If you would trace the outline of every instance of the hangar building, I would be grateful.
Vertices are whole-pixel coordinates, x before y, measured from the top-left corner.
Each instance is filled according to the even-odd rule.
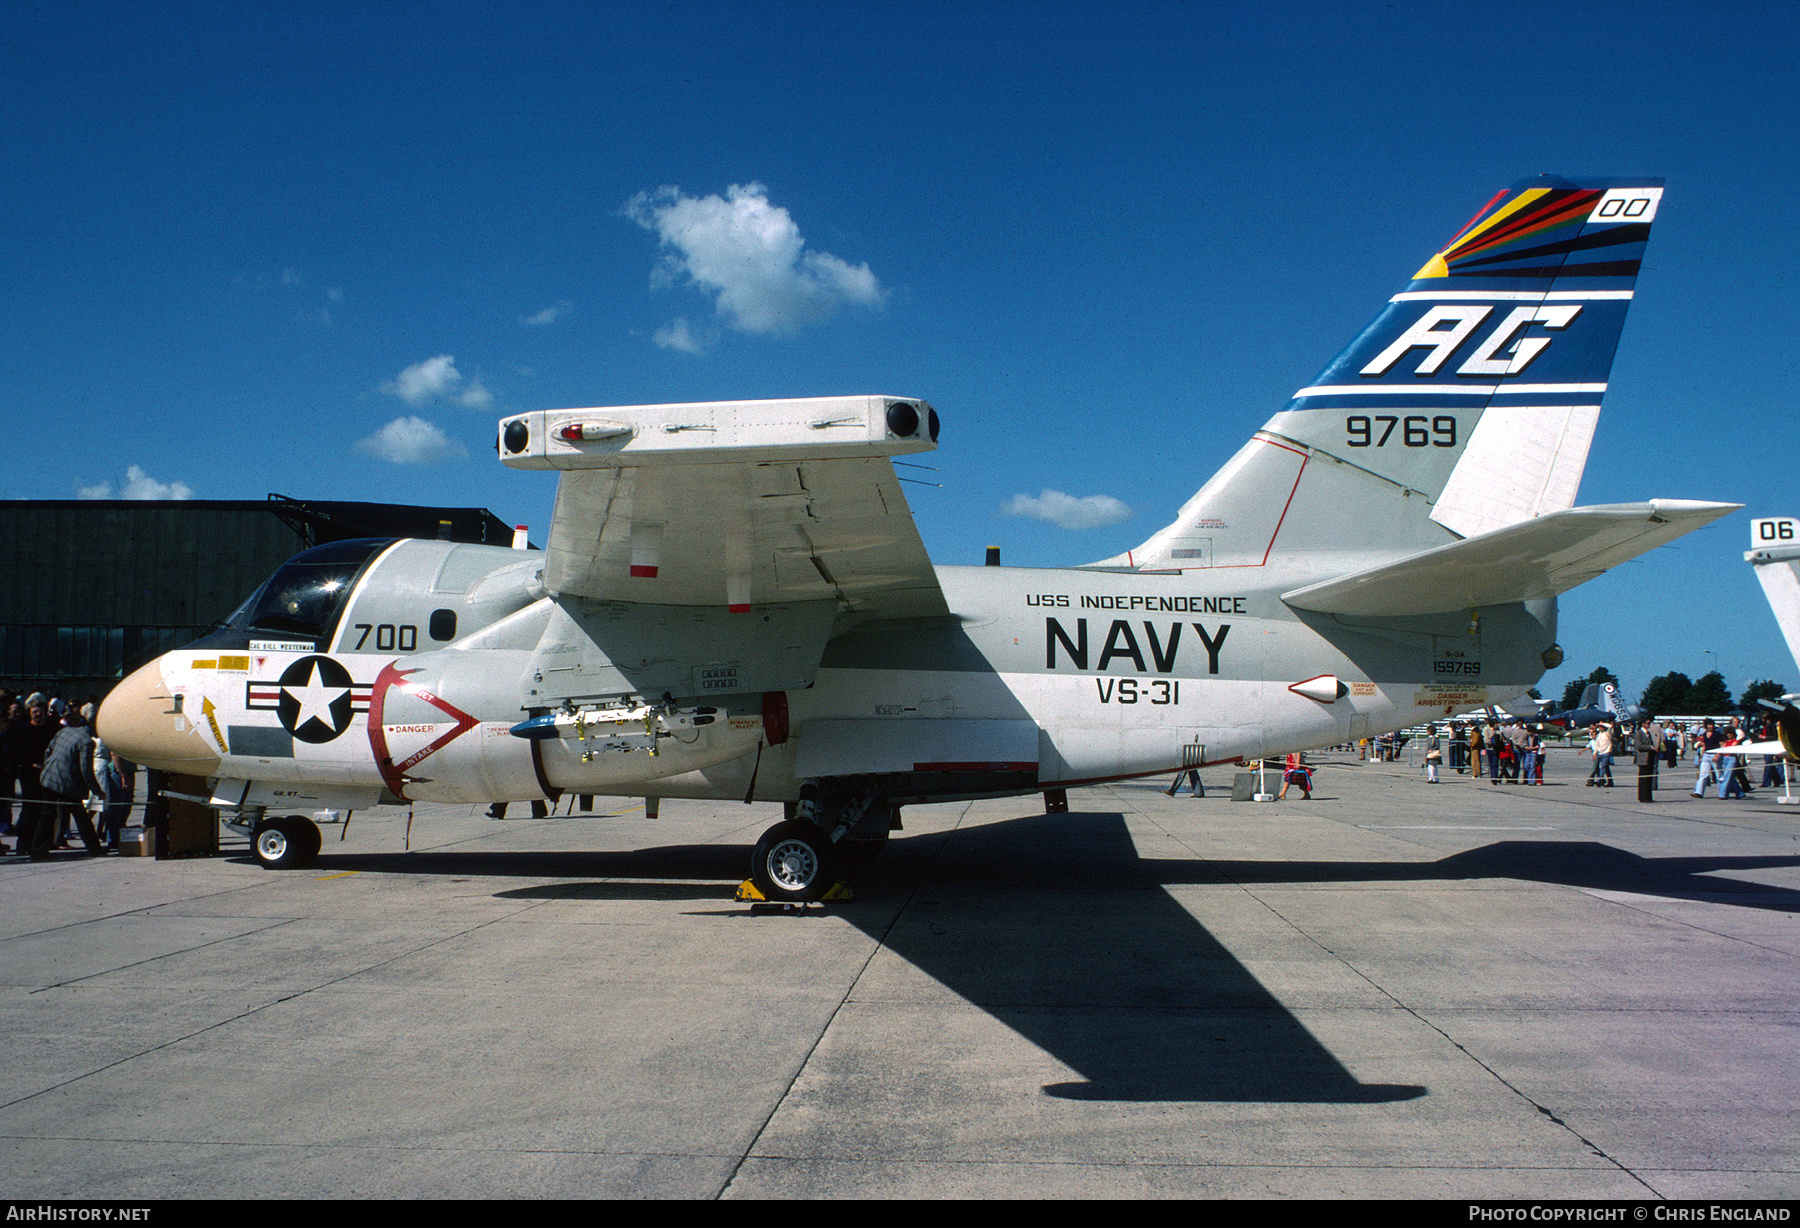
[[[267,501],[150,501],[114,500],[8,501],[0,504],[0,685],[22,692],[54,688],[70,699],[103,696],[124,673],[200,635],[244,601],[283,561],[314,545],[361,537],[419,537],[498,545],[511,544],[513,528],[485,509],[424,507],[361,502],[305,501],[271,493]]]

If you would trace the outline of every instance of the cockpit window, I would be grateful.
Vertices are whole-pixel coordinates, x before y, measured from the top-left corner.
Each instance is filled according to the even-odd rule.
[[[323,639],[330,633],[359,572],[378,551],[390,543],[387,539],[356,539],[325,544],[299,554],[282,566],[229,620],[228,627]]]

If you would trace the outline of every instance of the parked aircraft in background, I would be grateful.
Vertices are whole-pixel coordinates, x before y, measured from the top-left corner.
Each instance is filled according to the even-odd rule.
[[[885,838],[906,803],[1042,792],[1053,809],[1069,787],[1345,742],[1519,696],[1563,656],[1556,642],[1556,595],[1733,510],[1736,505],[1675,501],[1572,507],[1651,222],[1661,181],[1537,178],[1499,192],[1165,526],[1133,551],[1067,570],[930,565],[890,461],[937,445],[938,414],[915,397],[869,396],[531,411],[499,421],[503,463],[562,474],[545,554],[423,540],[341,542],[305,552],[284,566],[218,631],[126,678],[98,717],[105,741],[139,762],[196,778],[269,866],[303,864],[320,847],[316,820],[386,800],[484,803],[577,793],[783,801],[790,813],[758,841],[751,876],[765,896],[804,901],[830,887],[846,840]],[[1186,406],[1147,410],[1145,430],[1204,429]]]
[[[1751,521],[1751,549],[1743,556],[1753,567],[1796,664],[1800,669],[1800,520],[1793,517],[1765,517]]]
[[[1579,706],[1565,711],[1546,713],[1540,719],[1546,723],[1574,729],[1584,729],[1600,721],[1637,721],[1643,714],[1641,708],[1622,700],[1614,683],[1591,683],[1584,689]]]
[[[1752,565],[1796,664],[1800,669],[1800,519],[1792,517],[1763,517],[1751,521],[1751,548],[1744,556]],[[1776,710],[1780,750],[1791,760],[1800,759],[1800,709],[1795,706],[1793,695],[1784,695],[1779,703],[1761,701]],[[1748,753],[1777,753],[1760,744],[1749,749]]]

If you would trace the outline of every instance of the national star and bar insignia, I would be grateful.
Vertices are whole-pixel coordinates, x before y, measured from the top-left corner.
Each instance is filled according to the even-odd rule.
[[[276,681],[248,681],[245,702],[248,710],[275,711],[283,728],[300,741],[317,744],[332,741],[346,731],[355,715],[367,712],[372,684],[354,682],[344,665],[327,656],[315,654],[299,658],[287,667]]]

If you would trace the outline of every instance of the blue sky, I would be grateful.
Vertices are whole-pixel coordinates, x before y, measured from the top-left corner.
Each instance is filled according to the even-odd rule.
[[[1332,356],[1493,191],[1526,174],[1663,175],[1668,182],[1580,496],[1586,504],[1671,496],[1745,502],[1746,510],[1577,590],[1562,602],[1567,663],[1542,689],[1608,664],[1632,694],[1665,669],[1800,682],[1746,563],[1750,515],[1800,513],[1794,482],[1795,243],[1788,237],[1800,177],[1799,6],[1780,4],[1378,4],[524,4],[65,4],[13,2],[0,11],[5,46],[0,305],[10,450],[0,496],[44,499],[96,494],[343,498],[485,506],[543,536],[555,479],[503,469],[491,451],[496,417],[542,407],[877,392],[927,397],[945,420],[934,486],[908,487],[921,530],[937,561],[978,563],[990,543],[1015,565],[1079,564],[1136,546]],[[1004,510],[1042,508],[1049,503],[1106,523],[1075,530]],[[744,233],[776,257],[745,262]]]

